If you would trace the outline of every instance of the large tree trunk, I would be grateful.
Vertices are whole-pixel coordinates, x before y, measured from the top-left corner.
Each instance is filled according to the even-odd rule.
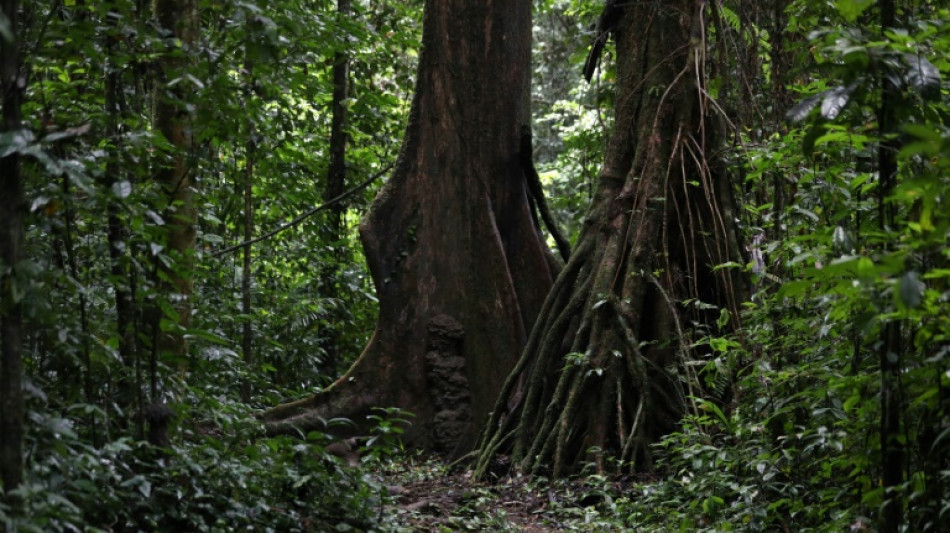
[[[714,158],[719,132],[703,88],[703,3],[692,0],[625,3],[616,30],[618,70],[615,122],[596,193],[571,259],[557,279],[514,372],[507,381],[483,436],[476,470],[483,474],[500,454],[510,453],[513,464],[529,472],[565,473],[586,460],[594,460],[602,469],[605,454],[612,454],[634,468],[649,468],[651,461],[647,445],[675,426],[695,390],[685,359],[696,355],[687,337],[689,324],[705,324],[714,329],[721,308],[738,317],[736,295],[742,292],[741,280],[726,270],[715,271],[713,266],[740,259],[729,184]],[[687,305],[690,299],[715,306]]]
[[[523,171],[518,159],[521,127],[529,121],[528,94],[530,71],[530,1],[476,2],[469,0],[428,0],[425,7],[423,47],[410,119],[396,171],[380,192],[360,230],[379,300],[380,312],[376,334],[355,364],[332,386],[313,397],[273,409],[264,415],[272,431],[322,429],[319,417],[346,416],[361,426],[372,407],[399,407],[414,413],[413,425],[403,434],[410,444],[445,451],[465,451],[473,446],[476,428],[484,424],[500,388],[520,352],[552,282],[553,263],[530,214]]]

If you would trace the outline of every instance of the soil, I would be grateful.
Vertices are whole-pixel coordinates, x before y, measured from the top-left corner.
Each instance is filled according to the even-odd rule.
[[[529,533],[556,531],[605,531],[602,520],[609,514],[610,502],[621,494],[632,495],[636,484],[633,479],[611,479],[601,476],[589,476],[570,481],[549,482],[543,479],[531,479],[520,475],[506,476],[487,481],[475,480],[470,472],[452,472],[442,463],[429,461],[411,466],[401,472],[385,474],[383,480],[393,500],[386,512],[396,523],[396,531],[431,532],[466,531],[515,531]]]

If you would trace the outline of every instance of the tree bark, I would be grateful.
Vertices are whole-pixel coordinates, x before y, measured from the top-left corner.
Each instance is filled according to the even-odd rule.
[[[475,2],[468,0],[428,0],[425,7],[423,45],[411,115],[395,172],[379,193],[360,229],[371,274],[376,284],[380,310],[376,333],[358,360],[336,383],[313,397],[272,409],[264,417],[272,432],[322,428],[319,417],[346,416],[365,428],[365,416],[374,407],[401,407],[416,416],[404,435],[409,444],[457,454],[471,449],[477,430],[488,416],[501,385],[519,353],[552,282],[555,263],[531,218],[524,175],[518,161],[521,126],[529,122],[529,106],[531,6],[529,1]]]
[[[247,138],[245,144],[245,154],[243,182],[243,220],[244,240],[246,244],[242,247],[241,306],[243,318],[242,329],[242,358],[249,372],[253,372],[255,357],[253,351],[252,290],[252,246],[249,242],[253,239],[254,225],[253,187],[255,163],[257,153],[255,125],[253,115],[250,111],[251,92],[255,83],[253,60],[249,52],[249,45],[256,29],[255,24],[247,23],[248,36],[245,45],[244,70],[246,90],[244,109],[247,116]],[[242,398],[246,403],[251,399],[252,388],[250,380],[246,380],[242,386]]]
[[[324,242],[330,245],[334,251],[331,255],[332,260],[326,262],[321,268],[321,296],[332,303],[327,327],[321,329],[321,343],[324,350],[324,360],[321,366],[325,372],[335,377],[339,364],[337,321],[340,314],[336,303],[340,297],[339,284],[339,266],[345,258],[340,252],[340,243],[343,238],[343,225],[346,205],[341,202],[331,207],[327,212],[324,230]],[[341,49],[334,53],[332,72],[333,87],[331,103],[331,125],[329,141],[329,152],[330,158],[323,198],[324,203],[344,194],[346,182],[346,152],[348,137],[346,129],[349,70],[349,60],[346,52]],[[350,0],[337,0],[338,21],[342,22],[350,13]]]
[[[190,323],[193,259],[196,236],[196,213],[192,178],[193,170],[189,166],[188,158],[192,144],[190,125],[191,115],[186,104],[188,100],[186,93],[189,82],[182,78],[188,61],[172,53],[173,47],[182,47],[186,53],[197,40],[197,0],[155,0],[154,6],[156,18],[160,27],[169,32],[165,40],[170,54],[162,60],[162,70],[157,80],[154,107],[154,125],[172,145],[173,151],[168,160],[161,163],[156,177],[166,193],[167,206],[164,210],[167,235],[166,251],[173,262],[173,266],[160,265],[162,273],[159,277],[159,290],[163,298],[169,298],[177,316],[177,329],[153,332],[159,355],[170,359],[181,365],[187,356],[187,344],[183,331]],[[153,318],[153,327],[158,327],[158,320]]]
[[[686,325],[703,323],[713,333],[721,309],[737,320],[738,295],[745,291],[744,282],[727,269],[714,270],[715,265],[741,260],[729,183],[715,156],[721,134],[704,90],[704,2],[678,0],[660,3],[625,3],[616,30],[618,73],[615,121],[597,190],[571,258],[555,282],[519,362],[507,380],[481,440],[475,471],[483,475],[501,455],[510,454],[511,464],[529,472],[560,475],[591,459],[603,470],[608,453],[636,470],[652,467],[648,445],[673,428],[698,390],[685,359],[696,356]]]
[[[24,406],[22,388],[22,296],[24,277],[18,274],[23,256],[23,215],[25,210],[19,153],[15,151],[0,158],[0,478],[5,492],[14,490],[23,479],[23,464]],[[19,72],[19,53],[16,35],[18,20],[18,0],[4,0],[2,4],[3,12],[13,36],[8,40],[0,34],[0,88],[2,96],[2,125],[0,133],[18,136],[21,126],[21,103],[24,81]]]
[[[120,405],[126,413],[126,418],[133,413],[140,413],[144,408],[139,371],[139,354],[136,350],[134,319],[137,312],[129,281],[130,272],[128,255],[127,230],[122,218],[121,199],[114,197],[113,187],[128,174],[121,170],[120,159],[122,153],[119,126],[121,115],[119,100],[122,89],[119,72],[111,71],[106,74],[105,111],[108,117],[106,133],[113,145],[114,151],[107,164],[106,172],[102,178],[102,188],[109,197],[107,208],[107,236],[116,314],[116,330],[118,338],[118,354],[125,368],[119,375],[117,387]],[[144,428],[141,418],[135,424],[135,435],[140,438],[144,437]],[[106,43],[106,53],[114,53],[112,41]],[[86,372],[91,374],[92,368],[88,364]],[[88,402],[94,404],[90,391]],[[123,420],[123,426],[127,425],[128,420]]]
[[[879,522],[880,532],[885,533],[898,533],[904,520],[904,498],[902,492],[904,480],[905,457],[901,424],[903,416],[903,402],[900,381],[903,354],[902,327],[898,320],[890,318],[882,323],[878,350],[881,379],[880,408],[880,458],[882,466],[881,482],[885,491]],[[886,232],[894,228],[896,220],[896,208],[890,198],[897,180],[898,170],[897,154],[900,147],[896,138],[887,138],[895,133],[895,109],[899,90],[887,76],[881,76],[882,94],[878,114],[879,134],[882,140],[878,148],[878,172],[880,183],[878,202],[880,231]],[[894,0],[877,0],[880,13],[881,27],[885,30],[897,27]]]

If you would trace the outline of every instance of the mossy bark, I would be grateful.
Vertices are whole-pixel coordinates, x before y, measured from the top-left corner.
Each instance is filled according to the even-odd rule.
[[[737,318],[737,296],[745,291],[742,279],[727,269],[717,270],[716,265],[741,260],[729,183],[714,154],[719,148],[714,107],[705,93],[703,70],[703,2],[678,0],[660,3],[628,3],[616,32],[618,66],[615,120],[596,193],[571,259],[557,278],[517,366],[508,379],[482,437],[476,471],[483,475],[499,455],[510,455],[513,465],[529,472],[563,474],[589,460],[606,470],[606,457],[613,456],[631,468],[650,469],[651,461],[648,445],[673,428],[686,408],[697,382],[685,362],[696,355],[690,339],[690,328],[701,324],[714,328],[722,308]],[[690,301],[709,305],[686,305]]]

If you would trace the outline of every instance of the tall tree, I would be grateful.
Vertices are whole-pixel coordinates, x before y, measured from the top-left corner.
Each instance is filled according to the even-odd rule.
[[[119,374],[118,391],[119,400],[118,405],[128,414],[142,411],[144,404],[140,380],[141,361],[136,350],[136,304],[133,292],[134,283],[130,277],[135,275],[131,269],[128,254],[128,232],[123,216],[122,198],[128,195],[131,189],[128,168],[120,164],[123,151],[120,124],[124,117],[126,105],[122,102],[125,90],[123,73],[121,67],[113,66],[106,73],[104,98],[106,123],[106,134],[114,152],[108,161],[106,171],[101,178],[103,188],[107,193],[106,217],[110,264],[114,297],[118,354],[126,369]],[[116,54],[114,38],[105,38],[105,49],[108,58],[114,60]],[[140,418],[135,425],[136,435],[141,436],[145,433]],[[109,21],[117,27],[119,18],[115,17]],[[87,373],[93,372],[90,364]],[[110,28],[113,33],[118,28]],[[128,186],[128,191],[121,190]],[[92,398],[91,392],[86,396]]]
[[[328,202],[344,193],[346,181],[347,111],[349,68],[349,60],[345,49],[341,48],[334,53],[332,75],[331,121],[329,143],[329,152],[330,158],[323,198],[324,202]],[[321,291],[324,298],[330,301],[337,301],[340,293],[337,289],[339,270],[339,264],[343,258],[339,253],[333,253],[327,264],[322,266],[321,278]],[[339,243],[343,237],[343,225],[346,205],[341,202],[334,205],[328,210],[324,233],[326,240],[332,246],[334,251],[339,250]],[[338,365],[338,336],[334,327],[330,326],[323,333],[325,358],[323,367],[335,377]],[[349,16],[350,0],[337,0],[338,26]],[[347,38],[338,41],[348,42]]]
[[[167,251],[174,266],[161,266],[160,282],[161,292],[170,299],[178,322],[168,331],[161,331],[157,318],[152,319],[154,349],[182,361],[187,354],[187,342],[180,328],[185,328],[190,324],[191,297],[193,286],[191,275],[196,234],[196,211],[194,205],[193,177],[194,171],[189,162],[190,151],[192,144],[191,117],[186,90],[190,82],[184,71],[188,65],[187,54],[197,41],[198,21],[196,0],[156,0],[154,6],[157,23],[166,33],[167,54],[161,63],[162,71],[157,81],[154,106],[154,126],[170,143],[172,152],[167,160],[161,162],[157,178],[166,196],[165,223],[167,234]],[[152,375],[152,401],[156,401],[155,379]]]
[[[18,0],[3,0],[0,22],[0,90],[2,94],[2,125],[0,129],[0,138],[5,146],[0,145],[0,436],[0,477],[5,491],[9,491],[21,484],[23,471],[23,440],[22,347],[21,343],[22,325],[22,298],[24,278],[20,273],[22,258],[24,198],[20,169],[20,159],[17,148],[27,142],[21,129],[21,101],[24,85],[20,72],[19,53],[17,37]]]
[[[881,377],[880,416],[880,437],[882,474],[881,481],[886,491],[880,523],[882,533],[898,533],[903,521],[903,503],[901,494],[905,464],[901,430],[902,408],[903,401],[900,392],[901,361],[903,354],[901,323],[891,318],[882,324],[878,351]],[[878,151],[878,173],[880,177],[880,185],[878,201],[878,221],[882,232],[888,231],[896,222],[896,208],[890,199],[898,177],[898,163],[897,156],[900,146],[893,135],[895,131],[897,96],[897,83],[882,74],[880,82],[882,88],[881,101],[877,116],[881,141]],[[897,26],[894,0],[878,0],[882,30],[892,30]]]
[[[425,5],[422,50],[410,117],[396,170],[378,195],[360,230],[381,307],[375,335],[354,365],[329,388],[309,398],[274,408],[264,415],[272,431],[291,431],[293,427],[322,429],[321,417],[346,416],[359,424],[374,406],[399,407],[415,413],[415,421],[404,435],[410,443],[446,451],[471,449],[477,424],[482,424],[538,313],[556,267],[531,216],[523,168],[518,164],[522,128],[529,120],[531,3],[527,0],[499,3],[473,2],[469,0],[428,0]]]
[[[249,243],[253,237],[254,227],[254,214],[253,191],[255,162],[257,151],[255,126],[252,113],[248,110],[255,81],[254,72],[254,63],[251,53],[251,45],[257,25],[250,21],[246,24],[248,33],[245,43],[244,59],[245,93],[244,110],[247,117],[247,138],[245,142],[245,154],[243,180],[243,234],[245,243]],[[241,308],[243,317],[242,328],[242,358],[247,368],[252,368],[255,360],[253,350],[252,295],[252,244],[246,244],[242,247]],[[250,383],[245,382],[242,387],[242,398],[248,402],[251,392]]]
[[[594,460],[602,469],[607,452],[639,468],[650,468],[649,444],[673,427],[697,392],[686,359],[695,355],[688,336],[690,324],[715,328],[720,317],[737,317],[738,295],[744,291],[742,279],[715,266],[741,259],[730,187],[723,165],[714,158],[720,143],[722,123],[707,95],[704,76],[705,2],[693,1],[606,3],[617,48],[617,89],[614,124],[596,192],[571,259],[557,278],[518,364],[504,386],[482,440],[477,470],[484,472],[501,451],[510,451],[512,460],[525,471],[563,473],[585,460]]]

